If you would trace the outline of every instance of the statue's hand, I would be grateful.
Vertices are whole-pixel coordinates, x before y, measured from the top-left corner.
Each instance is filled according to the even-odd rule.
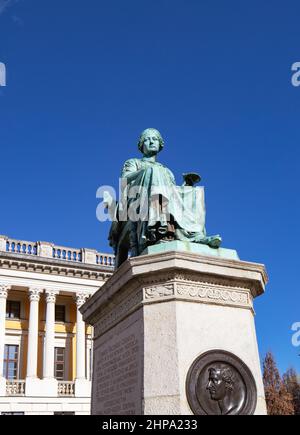
[[[204,236],[200,235],[200,236],[195,238],[194,242],[204,244],[209,246],[212,248],[219,248],[222,242],[222,239],[220,235],[208,236]]]
[[[217,235],[209,237],[209,240],[208,245],[213,248],[219,248],[222,242],[222,239],[220,235]]]

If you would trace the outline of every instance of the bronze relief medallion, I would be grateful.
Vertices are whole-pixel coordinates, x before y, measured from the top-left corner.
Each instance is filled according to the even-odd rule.
[[[257,391],[254,378],[250,370],[243,361],[233,354],[220,350],[213,350],[200,355],[193,363],[188,372],[186,383],[186,392],[188,401],[192,410],[195,415],[251,415],[255,412],[257,401]]]

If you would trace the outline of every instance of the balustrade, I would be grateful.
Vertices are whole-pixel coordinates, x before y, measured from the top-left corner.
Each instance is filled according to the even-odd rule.
[[[25,380],[8,380],[6,383],[6,392],[7,396],[25,396]]]
[[[58,260],[70,262],[93,264],[100,266],[104,266],[113,268],[115,264],[115,259],[114,255],[99,252],[60,246],[44,242],[34,242],[11,239],[5,236],[0,236],[0,252],[2,251],[10,253],[28,255],[51,258]],[[93,256],[89,256],[87,261],[87,257],[83,252],[91,252]]]
[[[69,397],[74,397],[75,393],[75,382],[71,381],[59,381],[58,384],[58,396]]]

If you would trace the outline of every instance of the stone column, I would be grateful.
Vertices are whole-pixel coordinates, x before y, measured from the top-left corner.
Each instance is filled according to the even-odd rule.
[[[57,397],[58,386],[58,382],[54,377],[54,359],[55,337],[55,307],[56,297],[59,292],[55,290],[49,289],[45,289],[46,299],[46,326],[45,331],[44,354],[43,376],[42,385],[43,391],[47,391],[47,396],[52,397]]]
[[[86,343],[85,328],[85,324],[83,320],[81,312],[79,310],[85,302],[89,295],[82,293],[77,293],[76,296],[77,315],[76,320],[76,373],[75,396],[78,397],[90,397],[90,382],[86,378],[86,372],[85,368],[86,364]]]
[[[27,378],[37,378],[37,367],[38,345],[38,336],[39,306],[40,294],[42,293],[42,289],[34,288],[29,288],[30,310],[29,321],[28,342],[27,365]]]
[[[5,396],[6,392],[6,380],[3,376],[4,349],[5,347],[5,330],[6,308],[6,304],[8,293],[9,287],[5,285],[0,285],[0,396]]]
[[[54,348],[55,342],[54,344],[55,336],[55,309],[56,295],[60,292],[53,290],[46,290],[46,320],[45,343],[45,348],[44,352],[45,352],[43,372],[43,378],[54,379]]]
[[[88,296],[84,294],[76,294],[76,304],[77,308],[76,329],[76,379],[86,379],[85,372],[85,359],[86,361],[85,354],[86,350],[85,329],[85,324],[82,318],[82,315],[79,310],[84,303]]]

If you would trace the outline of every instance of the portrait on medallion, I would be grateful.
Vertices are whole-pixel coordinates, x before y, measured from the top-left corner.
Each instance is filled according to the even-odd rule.
[[[216,350],[207,352],[197,358],[192,365],[188,373],[186,383],[186,391],[188,400],[193,413],[197,415],[250,415],[254,413],[257,401],[257,393],[255,381],[249,368],[235,355],[222,350]]]
[[[234,376],[232,370],[228,367],[222,369],[212,368],[208,369],[209,377],[207,386],[211,399],[217,402],[221,413],[221,415],[228,415],[236,411],[237,407],[233,400],[233,394],[235,387],[234,380]]]

